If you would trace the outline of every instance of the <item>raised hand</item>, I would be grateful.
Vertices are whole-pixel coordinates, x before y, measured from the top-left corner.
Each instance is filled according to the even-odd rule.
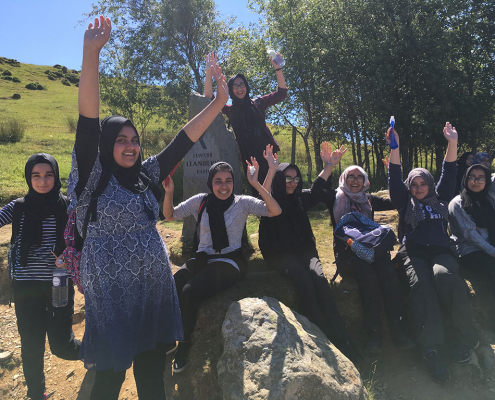
[[[105,18],[103,15],[98,18],[94,18],[94,24],[90,23],[84,35],[84,46],[100,51],[101,49],[109,39],[111,30],[111,22],[109,18]]]
[[[165,192],[173,192],[174,190],[174,183],[172,177],[169,175],[162,183],[162,185],[165,190]]]
[[[275,70],[276,69],[281,68],[281,66],[276,63],[273,59],[273,57],[270,57],[270,60]],[[282,58],[282,56],[278,51],[277,55],[281,56]]]
[[[328,142],[324,142],[323,144],[322,142],[322,149],[320,153],[321,158],[324,164],[332,163],[333,165],[337,165],[341,160],[344,154],[348,151],[346,147],[345,149],[343,144],[340,149],[337,149],[332,152],[331,146]]]
[[[224,103],[228,102],[229,95],[229,91],[225,76],[222,74],[222,70],[220,66],[217,65],[219,64],[215,64],[212,71],[213,71],[213,77],[215,80],[217,84],[217,98]]]
[[[249,183],[255,188],[255,184],[259,184],[258,179],[259,165],[255,157],[251,157],[251,164],[247,159],[246,162],[247,166],[248,164],[247,173],[247,178]],[[253,174],[250,173],[253,166],[254,170]]]
[[[390,137],[392,128],[389,128],[385,134],[385,138],[388,144],[390,144]],[[399,143],[399,137],[395,129],[393,129],[393,133],[397,142],[398,145]]]
[[[213,69],[217,64],[217,54],[212,52],[212,53],[207,54],[205,58],[206,58],[206,73],[212,75],[213,75]]]
[[[443,133],[445,138],[449,141],[457,141],[458,139],[458,134],[455,127],[454,127],[448,122],[446,122],[445,126],[443,129]]]
[[[388,169],[389,163],[389,156],[386,156],[383,160],[382,158],[382,162],[383,162],[386,169]]]
[[[263,152],[263,156],[267,161],[269,168],[275,168],[278,164],[278,155],[275,153],[273,153],[273,146],[269,144],[267,144],[266,148]]]

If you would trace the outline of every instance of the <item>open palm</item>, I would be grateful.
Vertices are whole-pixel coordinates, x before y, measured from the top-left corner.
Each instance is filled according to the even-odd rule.
[[[449,141],[458,139],[458,134],[455,127],[454,127],[448,122],[447,121],[443,130],[443,133],[446,139]]]
[[[104,16],[100,16],[99,18],[95,18],[94,23],[89,24],[84,36],[84,46],[94,48],[98,50],[102,50],[101,49],[109,39],[111,30],[111,22],[109,18],[105,18]]]

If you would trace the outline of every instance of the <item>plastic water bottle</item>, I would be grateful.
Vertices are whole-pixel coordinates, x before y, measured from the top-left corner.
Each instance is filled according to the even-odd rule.
[[[57,267],[53,272],[52,283],[52,303],[53,307],[63,307],[67,305],[68,301],[68,273],[66,269]]]
[[[267,53],[269,57],[273,57],[273,61],[278,65],[281,67],[282,67],[285,65],[285,61],[282,56],[278,55],[276,51],[272,49],[267,49]]]
[[[391,149],[396,149],[398,148],[398,144],[395,138],[395,136],[393,132],[395,123],[395,119],[394,116],[391,116],[390,121],[391,134],[390,139],[390,143],[389,145]]]

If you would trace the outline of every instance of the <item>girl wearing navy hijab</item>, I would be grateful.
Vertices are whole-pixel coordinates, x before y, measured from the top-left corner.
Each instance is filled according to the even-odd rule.
[[[84,234],[83,225],[90,205],[97,198],[95,209],[91,211],[81,256],[81,281],[84,292],[86,309],[86,327],[81,349],[86,369],[96,371],[90,399],[117,400],[127,370],[132,364],[139,399],[165,399],[164,376],[166,355],[183,336],[180,311],[167,249],[156,228],[159,206],[153,189],[168,176],[214,119],[228,99],[227,85],[219,67],[213,67],[218,87],[217,98],[182,129],[168,146],[158,154],[141,163],[139,135],[132,122],[121,116],[111,116],[99,121],[99,53],[110,37],[111,21],[102,16],[90,24],[84,35],[83,61],[79,89],[79,118],[73,155],[73,162],[68,184],[71,208],[75,209],[78,232]],[[99,196],[94,196],[98,188],[102,189]]]
[[[253,157],[258,160],[260,169],[258,177],[258,182],[263,183],[268,172],[268,164],[262,155],[267,145],[273,146],[273,153],[279,152],[279,147],[265,122],[267,108],[283,101],[287,95],[288,90],[283,75],[281,67],[271,58],[271,62],[275,70],[278,86],[275,92],[253,99],[250,96],[251,87],[243,74],[238,74],[229,79],[228,84],[230,98],[232,99],[232,105],[225,105],[221,112],[228,117],[238,144],[241,158],[245,173],[247,172],[245,161]],[[216,62],[216,53],[211,53],[206,56],[205,98],[213,98],[212,83],[212,67]],[[253,196],[258,196],[257,191],[252,187]]]
[[[194,329],[197,312],[202,301],[231,287],[239,280],[246,268],[247,262],[242,253],[241,240],[247,217],[251,214],[266,217],[277,216],[282,212],[278,204],[258,181],[258,164],[253,157],[248,165],[254,172],[247,175],[249,183],[259,192],[262,199],[241,195],[234,195],[234,174],[231,166],[225,162],[219,162],[211,166],[207,181],[211,193],[195,195],[174,208],[173,203],[173,183],[171,179],[165,187],[166,193],[164,202],[163,213],[167,221],[180,220],[190,215],[200,220],[198,230],[198,248],[194,258],[190,259],[175,273],[174,277],[179,298],[184,330],[184,340],[179,343],[174,363],[174,372],[178,373],[186,370],[191,343],[191,335]]]
[[[53,271],[56,267],[54,253],[60,255],[65,247],[63,234],[67,219],[67,199],[60,191],[61,185],[57,161],[50,155],[42,152],[31,156],[25,165],[25,177],[29,190],[26,196],[10,202],[0,210],[0,227],[12,223],[14,247],[13,258],[14,300],[19,334],[21,339],[21,353],[28,398],[35,400],[46,399],[45,388],[45,379],[43,371],[44,363],[45,337],[48,335],[51,350],[54,355],[67,360],[78,360],[80,341],[73,339],[72,322],[74,299],[74,291],[72,281],[68,282],[69,295],[67,306],[58,308],[52,307],[51,296],[51,284]]]

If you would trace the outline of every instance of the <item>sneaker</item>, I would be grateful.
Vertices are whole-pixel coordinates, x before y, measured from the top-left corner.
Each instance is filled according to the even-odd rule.
[[[390,323],[390,328],[394,344],[400,349],[410,349],[415,347],[414,341],[405,333],[402,325],[402,321],[393,321],[395,322]]]
[[[357,365],[364,361],[364,359],[353,343],[350,339],[343,339],[343,340],[336,343],[335,344],[338,349],[354,364]]]
[[[166,354],[167,356],[175,352],[177,348],[177,342],[172,342],[174,343],[167,343],[165,344],[166,348]]]
[[[187,342],[179,342],[177,349],[173,366],[174,373],[178,373],[182,372],[187,369],[189,361],[189,354],[191,347],[191,341]]]
[[[451,354],[452,358],[455,362],[461,363],[466,362],[470,360],[473,350],[477,348],[479,344],[479,340],[474,347],[470,347],[462,343],[458,343],[452,350]]]
[[[424,359],[426,360],[427,365],[431,378],[436,382],[446,382],[450,377],[448,370],[441,359],[441,358],[436,350],[429,349],[425,349],[422,354]]]

